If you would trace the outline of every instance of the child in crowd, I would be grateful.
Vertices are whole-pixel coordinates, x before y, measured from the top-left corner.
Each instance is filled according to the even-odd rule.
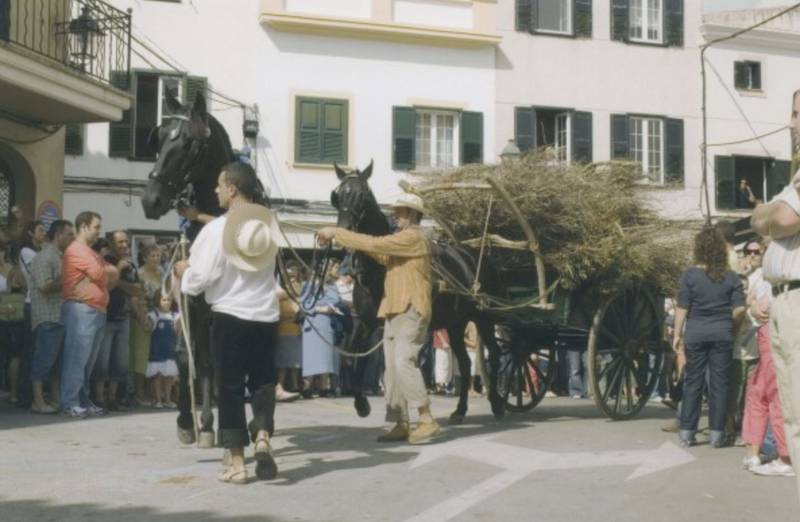
[[[179,314],[172,311],[173,301],[171,295],[164,294],[159,289],[154,297],[158,308],[147,315],[153,328],[151,336],[151,347],[146,369],[146,377],[152,380],[156,408],[175,408],[176,404],[171,400],[174,377],[178,375],[178,370],[175,360],[175,347],[181,326]]]

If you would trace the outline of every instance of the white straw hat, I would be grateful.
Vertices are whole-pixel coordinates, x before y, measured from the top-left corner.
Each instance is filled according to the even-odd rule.
[[[424,207],[424,203],[421,197],[415,194],[406,193],[400,196],[397,201],[388,207],[392,209],[401,208],[410,208],[426,215],[426,211]]]
[[[247,204],[233,210],[228,216],[223,233],[223,251],[227,259],[235,266],[246,271],[253,272],[266,269],[274,260],[279,248],[283,243],[281,231],[272,211],[262,205],[254,204]]]

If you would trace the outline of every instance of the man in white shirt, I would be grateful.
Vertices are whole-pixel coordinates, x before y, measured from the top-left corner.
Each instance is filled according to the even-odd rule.
[[[253,167],[240,163],[232,163],[223,167],[216,190],[220,205],[227,213],[206,224],[191,247],[189,260],[176,263],[175,273],[181,280],[181,291],[194,297],[203,293],[212,310],[211,346],[219,382],[219,445],[230,450],[232,466],[220,475],[219,480],[234,484],[248,483],[243,450],[252,440],[255,444],[256,475],[268,481],[278,474],[269,441],[274,429],[276,370],[274,363],[279,310],[274,273],[279,233],[273,214],[265,207],[252,203],[259,186]],[[245,386],[251,392],[253,418],[248,427],[245,411]]]

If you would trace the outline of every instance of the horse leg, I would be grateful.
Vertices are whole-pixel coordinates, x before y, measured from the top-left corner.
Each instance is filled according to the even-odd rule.
[[[210,308],[204,301],[198,304],[196,318],[193,325],[195,345],[197,346],[197,356],[198,372],[201,379],[202,387],[203,405],[200,417],[200,439],[198,445],[202,448],[211,448],[215,447],[214,417],[212,406],[212,384],[215,376],[210,337]]]
[[[212,373],[209,369],[204,367],[202,381],[203,406],[200,416],[200,439],[198,445],[200,448],[209,449],[215,447],[215,433],[213,428],[214,418],[212,407]]]
[[[505,415],[505,404],[498,391],[498,378],[500,362],[500,348],[495,337],[494,324],[488,318],[482,317],[476,320],[476,325],[481,338],[483,342],[487,347],[489,351],[489,360],[490,372],[488,385],[489,389],[488,397],[495,418],[500,419]]]
[[[177,435],[180,442],[184,444],[192,444],[196,442],[195,434],[194,430],[195,420],[191,410],[191,403],[189,381],[189,362],[188,349],[182,339],[176,351],[176,356],[179,373],[179,389],[178,406],[179,414],[177,420]]]
[[[460,390],[458,404],[456,409],[451,415],[449,419],[449,425],[457,425],[462,423],[466,414],[468,407],[468,394],[471,387],[471,362],[465,346],[464,336],[466,327],[465,322],[460,322],[455,325],[447,328],[449,338],[452,351],[457,361],[460,374]]]
[[[354,398],[354,405],[359,417],[364,418],[370,415],[371,411],[371,407],[369,402],[363,391],[364,382],[368,365],[367,357],[355,357],[354,361],[351,387]],[[366,352],[365,344],[374,330],[374,326],[370,329],[363,321],[359,321],[351,340],[349,353],[361,354]]]

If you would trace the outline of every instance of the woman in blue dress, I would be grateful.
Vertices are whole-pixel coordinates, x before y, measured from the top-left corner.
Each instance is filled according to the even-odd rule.
[[[313,306],[309,306],[314,301],[307,295],[310,290],[307,282],[304,289],[301,304],[305,317],[302,335],[302,371],[304,386],[302,394],[303,398],[311,398],[314,391],[323,397],[331,395],[330,382],[330,375],[339,373],[339,353],[333,348],[335,333],[332,318],[344,304],[336,287],[335,283],[339,275],[339,263],[333,263],[327,273],[322,294]]]

